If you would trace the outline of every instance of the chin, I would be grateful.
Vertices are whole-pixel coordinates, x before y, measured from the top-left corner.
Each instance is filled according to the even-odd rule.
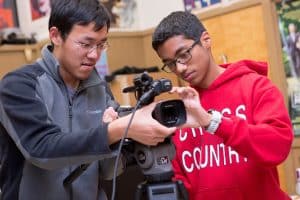
[[[89,74],[81,74],[77,76],[77,79],[83,81],[88,79],[91,73],[87,73]]]
[[[201,83],[195,81],[191,81],[190,83],[189,81],[190,86],[195,87],[200,87],[201,85]]]

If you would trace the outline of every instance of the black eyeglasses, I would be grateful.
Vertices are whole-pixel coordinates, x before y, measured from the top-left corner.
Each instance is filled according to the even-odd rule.
[[[191,51],[195,45],[199,43],[199,40],[196,40],[190,47],[183,52],[178,55],[174,60],[169,61],[165,63],[164,64],[161,69],[166,72],[169,73],[175,72],[177,65],[177,63],[184,64],[185,64],[189,61],[190,61],[192,57],[191,52]]]

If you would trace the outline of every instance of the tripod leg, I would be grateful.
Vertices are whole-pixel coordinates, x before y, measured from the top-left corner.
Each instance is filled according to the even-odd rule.
[[[183,200],[188,200],[188,193],[182,181],[178,180],[177,179],[176,183],[179,189],[180,195],[181,196],[183,197]]]

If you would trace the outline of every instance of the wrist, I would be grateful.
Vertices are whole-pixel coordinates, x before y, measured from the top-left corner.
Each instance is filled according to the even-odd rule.
[[[208,127],[211,121],[212,115],[212,114],[206,111],[205,110],[205,115],[202,116],[205,116],[201,122],[201,127],[205,127],[204,128]]]
[[[112,144],[119,141],[122,137],[123,131],[125,130],[123,126],[122,128],[120,121],[122,121],[119,119],[121,118],[117,119],[109,123],[108,122],[107,129],[107,135],[109,144]]]

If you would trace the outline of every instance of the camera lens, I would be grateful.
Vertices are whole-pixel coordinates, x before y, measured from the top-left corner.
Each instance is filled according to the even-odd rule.
[[[162,115],[164,120],[168,125],[169,126],[174,126],[172,125],[176,124],[178,117],[177,119],[178,113],[176,109],[173,104],[168,104],[170,105],[165,105],[162,109]]]
[[[186,122],[186,111],[183,102],[180,100],[168,100],[170,101],[165,101],[157,104],[155,108],[152,113],[153,118],[160,122],[162,124],[168,127],[178,126]]]

